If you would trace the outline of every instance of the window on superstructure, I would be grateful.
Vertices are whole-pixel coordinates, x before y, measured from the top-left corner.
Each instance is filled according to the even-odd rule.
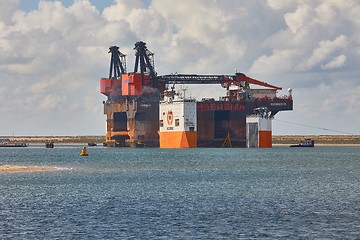
[[[175,119],[175,126],[179,126],[179,119]]]
[[[160,120],[160,127],[163,127],[163,120]]]

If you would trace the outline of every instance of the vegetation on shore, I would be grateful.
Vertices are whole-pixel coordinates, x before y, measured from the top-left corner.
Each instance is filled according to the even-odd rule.
[[[13,141],[17,141],[24,142],[30,144],[44,144],[47,142],[52,142],[55,144],[83,144],[92,143],[101,144],[106,141],[105,140],[105,136],[14,136],[12,137],[8,136],[4,136],[0,138],[7,138]]]
[[[315,140],[315,144],[338,145],[343,145],[354,144],[352,145],[360,144],[360,135],[284,135],[282,136],[273,136],[273,144],[296,144],[300,143],[300,141],[306,138]]]
[[[295,144],[299,143],[302,139],[309,138],[315,140],[315,144],[335,144],[339,145],[346,144],[360,144],[360,135],[284,135],[278,136],[273,136],[273,144]],[[47,142],[54,142],[54,144],[83,144],[92,143],[101,144],[105,142],[105,136],[14,136],[2,136],[1,138],[8,138],[14,141],[20,141],[25,142],[29,144],[44,144]]]

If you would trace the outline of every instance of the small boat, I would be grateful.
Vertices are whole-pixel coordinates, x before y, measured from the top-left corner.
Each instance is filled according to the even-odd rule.
[[[46,148],[54,148],[54,142],[50,141],[48,142],[46,142],[45,145]]]
[[[144,148],[145,146],[145,144],[143,142],[139,141],[136,143],[136,148]]]
[[[98,145],[94,142],[90,142],[89,141],[88,146],[96,146]]]
[[[86,147],[83,147],[81,152],[80,155],[81,156],[88,156],[88,153]]]
[[[314,147],[314,140],[310,139],[305,139],[301,141],[300,144],[294,145],[290,145],[290,147]]]

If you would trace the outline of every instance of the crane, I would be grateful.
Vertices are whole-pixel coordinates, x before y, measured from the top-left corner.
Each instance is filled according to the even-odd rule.
[[[126,73],[126,55],[122,53],[119,51],[119,47],[115,46],[111,46],[110,48],[109,46],[109,53],[111,53],[111,57],[109,73],[109,77],[107,78],[102,78],[100,81],[100,92],[107,96],[108,97],[108,101],[115,102],[122,98],[122,91],[121,87],[122,83],[122,75]]]
[[[111,59],[110,66],[109,79],[101,79],[101,92],[109,97],[110,100],[118,101],[124,97],[131,97],[135,98],[146,95],[148,97],[152,96],[159,97],[164,93],[166,86],[178,84],[219,84],[228,90],[230,86],[237,86],[245,90],[250,90],[250,84],[253,84],[278,90],[281,90],[282,88],[249,77],[242,73],[235,73],[235,75],[209,75],[187,74],[173,74],[158,76],[155,70],[154,63],[154,54],[147,48],[146,43],[140,41],[135,43],[135,59],[134,72],[130,73],[126,73],[126,55],[119,52],[119,47],[115,46],[110,47]]]
[[[143,87],[144,86],[148,86],[153,88],[157,88],[161,91],[165,90],[164,89],[164,84],[158,81],[157,73],[156,73],[154,65],[154,53],[153,53],[147,49],[146,45],[147,44],[141,41],[140,41],[135,44],[134,50],[136,51],[135,54],[135,58],[134,73],[137,73],[140,67],[141,78]],[[145,76],[145,72],[146,73],[150,74],[150,79],[147,80]]]
[[[163,75],[158,77],[159,81],[161,81],[167,84],[220,84],[224,87],[227,88],[231,85],[239,86],[245,88],[249,88],[249,84],[253,84],[261,86],[267,87],[278,90],[281,90],[282,88],[251,78],[242,73],[237,73],[234,75],[208,75],[186,74],[177,74]]]
[[[121,78],[121,74],[127,73],[126,72],[126,55],[122,53],[119,51],[119,47],[115,46],[111,46],[109,49],[109,53],[111,53],[110,69],[109,74],[109,79],[114,78]]]

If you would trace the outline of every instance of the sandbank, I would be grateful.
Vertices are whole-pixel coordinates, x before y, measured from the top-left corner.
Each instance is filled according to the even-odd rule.
[[[0,165],[0,172],[23,172],[40,171],[49,171],[60,170],[60,168],[48,166],[29,166],[11,165]]]

